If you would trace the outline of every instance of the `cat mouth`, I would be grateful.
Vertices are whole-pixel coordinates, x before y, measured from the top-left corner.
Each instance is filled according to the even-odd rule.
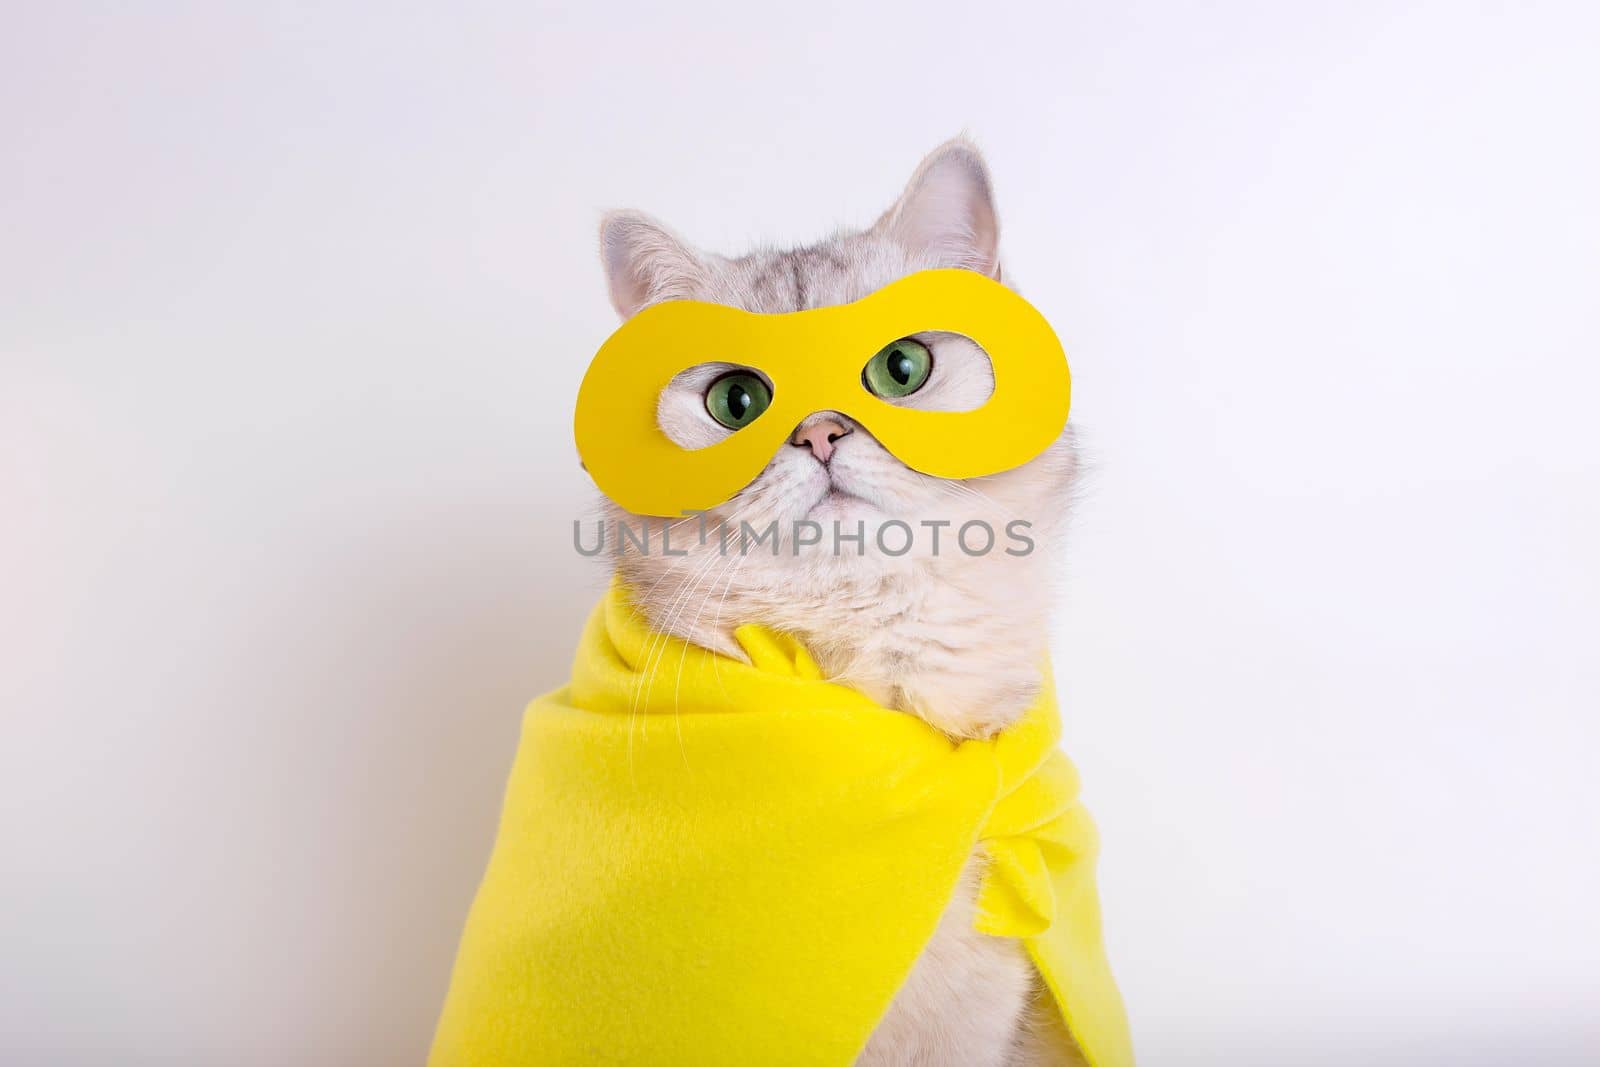
[[[831,480],[807,511],[808,516],[821,512],[844,513],[860,507],[872,507],[871,502],[865,498],[841,487]]]

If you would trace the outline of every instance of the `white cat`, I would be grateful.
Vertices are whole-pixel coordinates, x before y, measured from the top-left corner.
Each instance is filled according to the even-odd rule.
[[[957,737],[989,736],[1018,718],[1037,692],[1051,593],[1051,562],[1061,539],[1078,465],[1070,426],[1045,454],[1006,473],[958,482],[917,474],[884,449],[864,427],[835,411],[807,417],[753,483],[704,518],[712,536],[674,539],[686,556],[624,550],[614,562],[656,627],[730,656],[743,656],[731,637],[732,626],[752,621],[797,634],[832,678]],[[925,158],[899,200],[868,230],[841,233],[810,247],[727,258],[698,251],[646,215],[631,211],[608,213],[601,226],[601,249],[613,305],[624,318],[661,299],[696,299],[762,312],[786,312],[854,301],[907,274],[933,267],[963,267],[1000,280],[999,231],[987,168],[975,146],[958,138]],[[1082,1062],[1047,1002],[1038,1000],[1037,977],[1019,944],[971,930],[972,899],[983,856],[973,856],[957,897],[858,1062],[869,1065],[1020,1065]],[[896,403],[933,410],[965,410],[979,406],[994,389],[988,358],[971,342],[953,334],[917,335],[932,356],[926,383]],[[710,364],[681,373],[662,394],[657,415],[664,433],[687,448],[708,445],[732,433],[708,411],[706,390],[730,365]],[[953,543],[954,531],[975,519],[997,530],[1023,519],[1034,551],[969,554]],[[758,530],[777,520],[779,550],[722,551],[716,531],[748,522]],[[863,543],[794,545],[796,520],[866,531]],[[895,557],[880,550],[874,535],[880,523],[898,518],[919,531],[909,552]],[[644,521],[607,502],[608,520],[639,525]],[[936,550],[930,532],[944,533]]]

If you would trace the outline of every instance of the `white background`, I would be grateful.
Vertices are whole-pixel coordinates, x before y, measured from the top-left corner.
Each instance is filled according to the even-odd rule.
[[[612,326],[592,243],[602,208],[640,205],[714,250],[809,239],[886,207],[924,151],[964,128],[979,138],[995,171],[1009,270],[1057,325],[1074,360],[1076,418],[1097,462],[1071,554],[1056,643],[1072,749],[1104,833],[1103,888],[1111,947],[1145,1064],[1576,1064],[1600,1057],[1600,793],[1595,784],[1600,578],[1600,87],[1600,16],[1586,4],[920,4],[871,14],[850,5],[612,7],[5,3],[0,40],[0,1059],[17,1064],[401,1064],[421,1061],[491,834],[524,700],[559,681],[601,573],[570,549],[570,523],[589,497],[570,442],[570,402],[590,352]]]

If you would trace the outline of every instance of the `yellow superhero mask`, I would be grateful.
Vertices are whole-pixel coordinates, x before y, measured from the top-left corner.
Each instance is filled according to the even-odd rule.
[[[990,278],[965,270],[937,269],[909,275],[851,304],[782,314],[763,314],[697,301],[670,301],[646,308],[629,319],[600,347],[580,387],[575,416],[576,443],[585,467],[605,494],[636,515],[674,516],[723,504],[755,478],[802,420],[817,411],[838,411],[861,424],[904,464],[927,475],[955,479],[993,474],[1019,466],[1040,454],[1062,432],[1070,405],[1070,374],[1061,344],[1046,319],[1024,299]],[[970,411],[930,411],[897,405],[872,392],[868,363],[900,339],[934,330],[966,336],[982,348],[993,366],[994,392],[984,404]],[[720,362],[754,370],[769,390],[770,403],[722,441],[700,449],[684,449],[665,435],[656,420],[660,394],[677,374],[696,365]]]

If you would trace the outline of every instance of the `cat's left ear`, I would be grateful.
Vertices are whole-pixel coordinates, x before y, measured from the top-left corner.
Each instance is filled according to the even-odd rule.
[[[599,240],[601,257],[606,273],[610,298],[619,315],[625,320],[647,305],[663,300],[693,298],[705,278],[705,261],[699,253],[664,225],[642,212],[624,210],[608,212],[601,221]]]
[[[999,280],[999,226],[988,169],[976,145],[964,138],[956,138],[938,147],[923,160],[896,204],[879,219],[874,228],[936,266],[968,269]]]

